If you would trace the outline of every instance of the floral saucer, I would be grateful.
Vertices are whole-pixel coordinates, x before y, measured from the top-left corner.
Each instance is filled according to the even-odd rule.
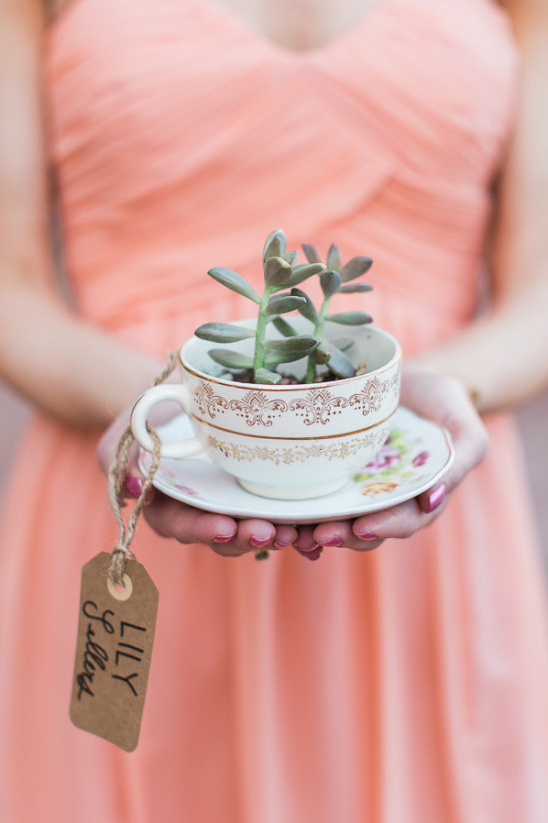
[[[201,509],[241,517],[263,518],[275,523],[314,523],[351,517],[388,508],[414,497],[434,485],[447,470],[453,461],[454,452],[448,432],[431,422],[419,417],[406,408],[400,407],[394,415],[391,432],[385,444],[375,458],[352,477],[344,488],[326,496],[307,500],[289,501],[259,497],[244,490],[232,476],[210,462],[203,452],[183,460],[163,458],[153,481],[153,485],[168,496]],[[178,440],[194,435],[187,415],[179,415],[157,431],[163,441]],[[151,458],[149,453],[141,451],[139,465],[144,474],[148,471]]]

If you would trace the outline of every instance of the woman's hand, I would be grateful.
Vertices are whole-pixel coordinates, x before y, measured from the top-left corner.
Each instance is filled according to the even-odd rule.
[[[276,525],[261,519],[236,519],[229,516],[205,511],[174,500],[152,489],[147,502],[143,509],[143,515],[153,530],[163,537],[175,539],[184,544],[198,543],[208,545],[218,554],[234,557],[253,551],[268,550],[280,550],[293,544],[297,538],[297,529],[289,525]],[[98,445],[98,459],[103,472],[107,475],[116,446],[129,423],[130,409],[126,409],[105,432]],[[137,464],[138,447],[134,444],[127,467],[125,487],[128,497],[139,498],[144,479]],[[317,551],[311,553],[310,560],[320,555]],[[155,419],[155,425],[160,421]]]
[[[440,483],[417,497],[386,510],[368,514],[354,520],[330,522],[300,530],[298,544],[304,540],[308,546],[310,541],[323,546],[343,546],[357,550],[369,550],[377,547],[387,538],[406,538],[428,525],[439,516],[445,507],[451,494],[465,477],[485,456],[488,445],[488,435],[465,387],[457,380],[418,363],[410,363],[403,366],[401,403],[419,415],[445,427],[451,435],[455,451],[454,462]]]

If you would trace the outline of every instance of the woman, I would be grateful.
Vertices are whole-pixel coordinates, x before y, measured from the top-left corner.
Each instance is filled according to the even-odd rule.
[[[1,60],[0,367],[3,376],[40,408],[24,442],[7,499],[2,542],[2,793],[5,820],[322,821],[543,821],[547,818],[546,645],[544,602],[511,420],[500,412],[547,384],[544,185],[547,123],[543,113],[547,14],[540,0],[509,3],[522,57],[517,126],[510,152],[517,54],[506,14],[490,0],[463,0],[456,7],[429,0],[388,0],[380,4],[281,4],[130,0],[76,0],[49,25],[37,0],[5,0],[0,8]],[[203,272],[213,264],[225,263],[256,278],[256,251],[273,224],[285,227],[291,244],[337,242],[345,255],[372,253],[379,275],[369,306],[378,324],[398,334],[407,359],[403,400],[417,411],[450,426],[458,452],[451,474],[419,501],[350,522],[295,528],[202,513],[158,495],[146,511],[157,534],[195,545],[182,548],[142,527],[134,548],[162,593],[156,645],[139,748],[129,756],[70,726],[67,718],[80,566],[114,544],[115,531],[94,454],[98,435],[156,375],[167,348],[174,348],[205,320],[239,316],[241,304],[207,284]],[[67,268],[77,311],[59,297],[48,247],[48,160],[57,170]],[[494,304],[489,314],[474,322],[477,281],[488,237]],[[485,453],[485,431],[470,402],[472,392],[491,437],[491,454],[450,494]],[[104,465],[125,418],[122,414],[99,446]],[[255,564],[252,552],[258,545],[281,549],[292,544],[301,552],[273,551],[267,563]],[[504,166],[493,239],[491,188]],[[140,480],[133,469],[127,492],[138,495]],[[230,562],[218,555],[248,555]]]

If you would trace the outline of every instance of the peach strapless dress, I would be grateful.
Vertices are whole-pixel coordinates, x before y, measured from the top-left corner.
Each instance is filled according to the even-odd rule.
[[[115,543],[115,525],[107,506],[105,482],[96,465],[94,436],[37,415],[26,434],[6,502],[1,551],[0,799],[2,823],[536,823],[548,821],[548,653],[543,586],[512,421],[501,415],[488,419],[493,444],[488,459],[464,483],[439,521],[407,541],[389,541],[371,554],[328,548],[314,564],[290,550],[274,553],[267,562],[223,559],[208,549],[162,541],[142,522],[134,549],[160,589],[160,608],[147,703],[138,749],[130,755],[72,726],[68,717],[81,565]],[[242,316],[244,302],[204,276],[211,265],[228,265],[257,281],[263,238],[277,225],[286,230],[290,244],[338,242],[345,258],[363,252],[376,258],[371,277],[376,290],[363,301],[378,323],[401,338],[406,356],[439,343],[468,322],[474,310],[491,207],[490,185],[504,151],[512,118],[517,56],[506,19],[492,0],[384,0],[349,33],[313,53],[295,54],[270,43],[213,0],[75,0],[48,37],[45,85],[49,96],[52,158],[59,176],[68,273],[81,315],[138,348],[162,356],[207,320]]]

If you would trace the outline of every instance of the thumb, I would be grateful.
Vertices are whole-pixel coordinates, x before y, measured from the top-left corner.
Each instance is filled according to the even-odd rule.
[[[118,416],[103,434],[97,446],[97,456],[100,468],[107,477],[120,440],[128,429],[132,407],[131,406]],[[138,443],[134,442],[130,448],[125,469],[125,476],[123,493],[124,497],[138,499],[142,491],[145,478],[138,465],[139,449]],[[152,500],[154,493],[151,488],[146,500],[147,504]]]

